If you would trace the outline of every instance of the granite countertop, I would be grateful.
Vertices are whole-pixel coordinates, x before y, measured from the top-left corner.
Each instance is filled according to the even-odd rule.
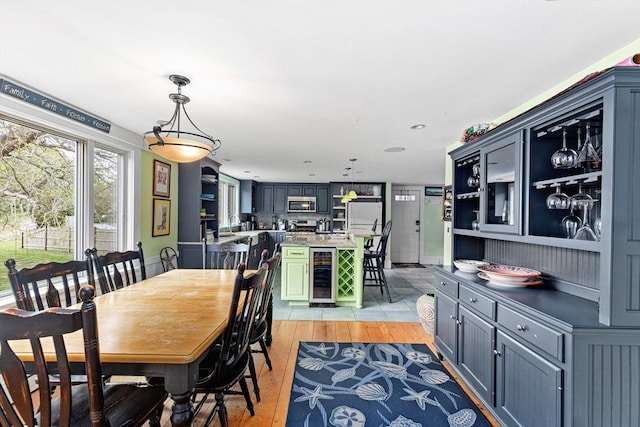
[[[224,235],[220,237],[214,241],[208,241],[208,244],[215,244],[219,245],[238,242],[245,240],[250,237],[252,238],[252,244],[257,244],[258,240],[258,235],[263,232],[266,232],[266,230],[254,230],[250,231],[244,231],[232,232],[232,235]],[[222,232],[224,234],[228,232]]]
[[[352,248],[357,247],[356,243],[347,235],[316,234],[304,235],[289,235],[281,245],[284,246],[298,246],[321,247]]]

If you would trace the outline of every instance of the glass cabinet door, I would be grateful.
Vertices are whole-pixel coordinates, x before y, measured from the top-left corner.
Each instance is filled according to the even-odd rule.
[[[480,231],[486,231],[516,233],[520,233],[521,227],[521,208],[520,210],[522,188],[521,181],[521,164],[522,140],[521,133],[519,132],[492,144],[481,150],[481,167],[482,171],[480,193]]]

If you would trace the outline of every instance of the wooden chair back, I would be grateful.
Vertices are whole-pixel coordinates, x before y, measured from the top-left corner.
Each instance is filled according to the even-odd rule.
[[[239,243],[213,244],[209,244],[203,243],[203,262],[206,263],[208,254],[208,265],[203,264],[203,268],[220,269],[237,269],[241,263],[249,265],[252,240],[250,237],[247,242]]]
[[[9,259],[4,263],[8,270],[8,274],[16,305],[20,309],[30,311],[43,310],[50,307],[67,307],[78,302],[77,295],[81,285],[81,280],[93,281],[88,277],[89,271],[85,261],[71,261],[63,263],[51,262],[37,265],[33,267],[17,270],[15,259]]]
[[[271,303],[272,306],[271,296],[273,284],[276,274],[276,272],[280,265],[281,259],[281,254],[279,249],[279,245],[277,245],[273,256],[265,261],[263,264],[261,261],[261,266],[265,264],[267,265],[268,270],[266,278],[265,288],[257,309],[256,319],[256,323],[254,326],[254,331],[259,332],[259,335],[263,335],[266,331],[268,310]],[[264,249],[263,254],[268,254],[268,250]],[[252,341],[255,342],[256,336],[255,332]]]
[[[104,402],[97,330],[96,309],[93,299],[94,287],[83,285],[79,292],[79,297],[83,301],[81,310],[55,307],[35,312],[12,308],[0,312],[0,347],[2,351],[0,358],[0,364],[3,380],[0,384],[0,406],[3,412],[4,421],[11,426],[34,426],[39,418],[38,425],[44,426],[55,425],[67,426],[72,424],[72,390],[71,371],[64,342],[64,336],[82,328],[85,345],[85,356],[89,398],[89,411],[94,427],[109,426],[108,421],[104,414]],[[30,381],[23,363],[7,343],[14,340],[30,340],[39,389],[32,395],[29,385]],[[52,337],[56,355],[54,372],[59,379],[59,398],[52,399],[49,382],[51,365],[45,361],[41,339]],[[33,400],[35,394],[39,403],[36,405]]]
[[[386,249],[392,225],[392,220],[388,220],[385,225],[382,232],[381,238],[378,244],[376,251],[377,255],[384,258],[386,255]]]
[[[369,250],[372,248],[374,240],[373,238],[370,238],[366,240],[364,244],[364,248],[365,250]],[[377,227],[378,220],[377,217],[374,221],[372,228],[372,232],[376,233],[375,232]]]
[[[95,248],[87,251],[88,261],[93,272],[101,289],[102,293],[112,292],[125,286],[129,286],[147,278],[142,245],[141,241],[136,243],[137,250],[121,252],[112,252],[99,256]],[[139,270],[139,276],[136,270]]]
[[[228,316],[228,323],[223,336],[219,362],[213,372],[213,382],[222,382],[228,370],[232,372],[238,369],[237,365],[248,363],[251,331],[255,321],[258,304],[264,292],[266,282],[267,270],[266,266],[261,267],[257,272],[244,276],[245,264],[241,263],[238,269],[238,274],[236,278]]]
[[[178,268],[178,256],[176,251],[171,247],[165,247],[160,250],[160,259],[162,264],[163,272],[166,272]]]

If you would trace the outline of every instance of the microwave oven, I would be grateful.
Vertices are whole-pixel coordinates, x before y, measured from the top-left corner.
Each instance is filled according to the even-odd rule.
[[[316,213],[316,197],[308,197],[290,196],[287,200],[287,211],[290,213]]]

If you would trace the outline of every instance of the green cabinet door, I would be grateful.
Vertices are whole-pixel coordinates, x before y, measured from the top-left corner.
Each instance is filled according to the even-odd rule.
[[[302,302],[308,303],[309,299],[309,247],[284,247],[282,253],[281,280],[281,298],[284,300]]]

